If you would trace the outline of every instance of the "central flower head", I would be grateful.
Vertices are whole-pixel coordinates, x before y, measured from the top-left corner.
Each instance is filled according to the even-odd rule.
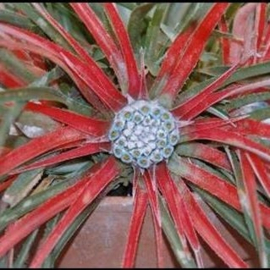
[[[142,168],[148,168],[152,165],[170,157],[179,139],[179,132],[174,118],[171,113],[155,101],[138,100],[127,105],[116,114],[109,132],[109,138],[112,143],[112,150],[114,155],[125,163],[131,163]]]

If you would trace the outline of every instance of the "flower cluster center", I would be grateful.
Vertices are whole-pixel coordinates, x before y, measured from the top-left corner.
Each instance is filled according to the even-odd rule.
[[[138,100],[126,106],[116,114],[109,132],[109,139],[113,142],[112,149],[114,155],[125,163],[131,163],[142,168],[148,168],[152,165],[170,157],[179,139],[179,134],[177,126],[173,117],[170,112],[156,102],[152,101]]]

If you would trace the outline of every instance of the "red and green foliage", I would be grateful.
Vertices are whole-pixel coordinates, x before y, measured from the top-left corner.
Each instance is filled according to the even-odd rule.
[[[0,209],[0,265],[7,261],[9,267],[52,267],[56,258],[79,226],[93,211],[102,198],[121,183],[132,182],[133,188],[134,206],[122,266],[134,267],[138,242],[147,206],[151,208],[157,246],[158,266],[162,266],[161,236],[162,230],[169,240],[177,260],[182,267],[203,267],[200,237],[230,267],[249,267],[211,222],[200,202],[201,199],[256,248],[261,267],[269,267],[270,191],[270,87],[270,40],[269,5],[265,3],[195,3],[191,4],[177,3],[172,4],[76,3],[6,3],[0,5]],[[171,157],[144,170],[126,165],[112,155],[108,133],[115,114],[129,103],[130,99],[158,100],[178,120],[180,139]],[[27,257],[40,230],[46,227],[41,243],[33,256]],[[179,11],[186,7],[186,14]]]

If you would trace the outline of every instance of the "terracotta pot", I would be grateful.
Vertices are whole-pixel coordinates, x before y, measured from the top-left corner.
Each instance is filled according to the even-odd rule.
[[[126,242],[129,224],[132,211],[133,199],[130,197],[106,197],[94,212],[83,225],[80,230],[72,239],[59,260],[58,267],[63,268],[106,268],[121,267],[121,262]],[[157,267],[157,263],[155,249],[155,244],[154,231],[150,209],[148,209],[141,234],[136,260],[135,268],[147,267]],[[242,258],[254,267],[258,266],[257,256],[254,248],[235,232],[231,228],[225,227],[223,222],[215,215],[211,213],[210,217],[213,222],[219,231],[238,253]],[[203,258],[205,267],[224,267],[225,265],[209,247],[200,239],[203,245]],[[175,260],[169,245],[164,236],[164,267],[173,268],[180,268],[179,263]],[[207,211],[207,205],[203,206]]]

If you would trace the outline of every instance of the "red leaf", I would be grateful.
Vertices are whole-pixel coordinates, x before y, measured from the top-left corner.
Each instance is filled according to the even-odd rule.
[[[12,184],[15,179],[17,179],[17,175],[13,176],[11,176],[6,180],[5,181],[0,183],[0,193],[5,190]]]
[[[263,43],[262,47],[264,47],[263,53],[262,54],[262,58],[257,62],[263,62],[269,60],[270,56],[270,45],[269,41],[270,37],[270,28],[269,24],[266,24],[265,35],[263,37]]]
[[[260,209],[261,213],[264,226],[269,229],[270,227],[270,208],[261,203],[260,204]]]
[[[159,209],[158,195],[158,191],[157,186],[155,174],[155,168],[153,168],[153,172],[154,176],[151,176],[149,169],[145,171],[143,177],[144,175],[144,182],[146,186],[147,190],[148,198],[150,203],[153,220],[155,232],[157,251],[158,267],[162,267],[164,259],[163,260],[162,249],[163,244],[162,241],[162,232],[161,227],[162,229],[161,221],[161,217]]]
[[[120,85],[126,85],[127,75],[126,67],[125,65],[121,53],[111,37],[106,30],[102,24],[102,23],[95,13],[91,8],[88,3],[70,3],[71,6],[94,38],[110,63],[116,74],[120,82]]]
[[[54,148],[53,152],[55,152],[69,149],[81,146],[82,145],[82,141],[74,141],[76,142],[71,142],[60,146],[55,148]],[[87,142],[89,139],[90,138],[87,138]]]
[[[258,3],[248,3],[240,8],[237,12],[234,19],[232,32],[235,37],[243,40],[243,45],[233,41],[231,42],[229,59],[231,64],[241,61],[241,59],[245,58],[249,56],[251,52],[256,52],[256,48],[254,42],[254,22],[253,17]]]
[[[201,188],[207,191],[218,198],[230,205],[237,210],[241,212],[241,206],[238,197],[237,191],[235,187],[231,184],[226,182],[217,176],[199,167],[199,166],[189,162],[186,159],[178,157],[178,159],[181,165],[177,173],[187,180],[197,185]],[[263,223],[266,228],[270,228],[270,208],[261,203],[260,204],[260,210],[262,215]],[[170,170],[173,171],[173,169]]]
[[[55,28],[65,39],[74,49],[79,56],[80,56],[82,60],[86,60],[87,63],[89,59],[91,62],[92,60],[86,50],[67,32],[64,27],[55,20],[46,9],[45,9],[38,3],[31,3],[38,12]]]
[[[261,184],[269,197],[270,197],[270,181],[265,164],[260,158],[253,154],[249,154],[251,153],[247,154],[248,161],[249,161],[252,168]]]
[[[180,135],[185,135],[194,132],[198,132],[203,130],[214,129],[218,127],[225,126],[230,126],[235,127],[235,126],[234,122],[242,120],[242,119],[246,117],[241,116],[239,117],[232,118],[228,120],[224,120],[219,118],[210,117],[212,118],[203,118],[197,119],[194,121],[189,125],[182,127],[179,128]]]
[[[197,231],[208,244],[216,253],[229,267],[236,268],[247,268],[248,266],[239,256],[229,245],[226,241],[212,224],[212,223],[204,213],[203,209],[201,207],[196,201],[193,194],[189,190],[182,181],[178,182],[180,189],[180,193],[182,194],[186,207],[191,218],[193,222],[193,225]]]
[[[239,133],[228,131],[221,129],[217,128],[214,130],[205,130],[198,132],[194,132],[187,135],[189,141],[194,140],[210,140],[225,143],[229,145],[235,146],[238,148],[246,150],[259,156],[263,159],[269,162],[270,162],[270,152],[269,148],[262,146],[262,145],[251,140]]]
[[[98,84],[96,78],[98,78],[99,74],[92,74],[91,70],[91,66],[81,61],[73,55],[68,52],[60,52],[60,54],[63,58],[65,62],[74,73],[83,81],[88,85],[89,85],[94,92],[113,112],[117,112],[125,106],[127,102],[126,98],[107,80],[102,82],[102,85]],[[91,74],[93,76],[88,76]]]
[[[178,204],[176,203],[176,199],[175,197],[173,184],[174,184],[167,169],[166,163],[164,162],[163,162],[158,165],[157,166],[156,170],[157,178],[158,185],[168,205],[171,214],[173,218],[176,225],[177,231],[185,250],[186,250],[188,254],[188,248],[185,235],[184,232],[185,229],[182,223],[180,216]]]
[[[157,220],[154,216],[154,212],[152,208],[152,212],[151,210],[153,220],[155,235],[156,243],[157,261],[157,268],[163,268],[164,266],[164,255],[163,257],[164,252],[163,250],[164,246],[164,242],[162,236],[163,238],[162,230],[162,226],[161,228],[157,221]]]
[[[219,88],[235,71],[239,66],[239,64],[235,64],[228,70],[212,83],[190,99],[181,104],[172,110],[173,115],[178,117],[180,119],[182,118],[186,120],[190,120],[186,115],[196,106],[200,103],[203,102],[207,102],[207,100],[208,96]]]
[[[171,102],[174,100],[179,90],[180,89],[198,61],[201,54],[212,32],[220,19],[222,15],[225,11],[229,4],[230,3],[214,3],[210,10],[199,24],[193,34],[188,41],[188,44],[182,57],[180,61],[180,58],[176,67],[175,67],[168,80],[161,92],[161,96],[169,96]]]
[[[2,36],[2,40],[0,40],[0,45],[1,45],[10,49],[24,49],[46,57],[64,69],[71,77],[78,86],[82,93],[93,106],[104,113],[104,107],[97,97],[91,90],[87,84],[80,79],[80,77],[69,68],[59,53],[62,52],[68,52],[58,45],[35,34],[21,28],[17,28],[13,26],[0,23],[0,36]],[[16,40],[7,37],[10,35],[16,38]],[[102,72],[98,74],[100,80]],[[95,72],[93,76],[98,76]],[[93,66],[89,66],[90,69]],[[97,69],[101,69],[98,66]],[[97,70],[94,71],[97,72]]]
[[[200,251],[201,247],[191,223],[188,215],[187,215],[185,207],[179,194],[176,186],[170,175],[165,162],[163,162],[157,166],[157,179],[159,187],[165,199],[171,214],[176,225],[177,231],[186,254],[190,255],[189,249],[186,240],[186,236],[192,248],[195,253],[198,266],[202,268],[202,261]]]
[[[123,259],[122,264],[122,268],[129,268],[134,267],[137,248],[138,246],[139,238],[144,219],[146,212],[147,206],[147,202],[148,200],[146,191],[145,191],[138,185],[137,184],[134,196],[134,201],[133,210],[130,222],[128,236]]]
[[[247,90],[243,93],[237,94],[239,93],[233,94],[230,95],[230,99],[238,98],[251,94],[256,94],[265,93],[269,91],[269,90],[266,85],[266,87],[253,88],[252,88],[248,90]],[[241,86],[244,84],[240,84],[239,82],[239,86]]]
[[[262,45],[267,24],[266,25],[267,19],[266,15],[267,3],[261,3],[257,6],[256,10],[255,25],[256,28],[255,31],[255,36],[257,36],[257,52],[259,53],[262,46]]]
[[[22,79],[17,76],[16,76],[11,72],[8,71],[5,67],[5,66],[0,63],[0,82],[4,87],[9,88],[14,88],[21,87],[27,84],[26,83],[23,79]]]
[[[0,157],[7,154],[8,153],[12,150],[10,147],[0,146]]]
[[[139,94],[137,99],[140,99],[149,100],[149,95],[148,91],[146,75],[147,75],[147,70],[145,68],[145,63],[144,56],[145,58],[144,52],[145,51],[141,49],[140,52],[140,79]]]
[[[192,23],[186,31],[182,33],[178,34],[178,35],[170,46],[161,65],[159,72],[157,76],[157,80],[161,80],[165,76],[167,77],[174,69],[179,62],[183,55],[188,44],[187,43],[192,35],[196,27],[196,23]],[[174,57],[179,54],[179,58]]]
[[[188,211],[183,199],[179,196],[176,196],[176,200],[178,205],[181,210],[181,216],[183,225],[185,229],[185,233],[192,248],[195,256],[198,268],[204,268],[204,265],[202,255],[202,248],[197,236],[195,229]]]
[[[160,227],[161,227],[161,220],[159,208],[158,203],[158,192],[157,188],[156,181],[155,177],[151,177],[149,170],[146,170],[143,175],[145,185],[146,185],[148,197],[149,197],[149,201],[155,217]]]
[[[109,89],[114,88],[113,84],[111,82],[95,62],[88,54],[80,44],[74,39],[72,37],[60,24],[50,16],[50,14],[43,9],[42,9],[40,5],[36,3],[32,3],[38,11],[54,26],[69,43],[73,46],[76,51],[80,56],[82,60],[86,62],[89,67],[90,65],[92,69],[96,74],[96,78],[100,81],[100,85],[104,87]],[[136,60],[133,57],[134,61]],[[134,73],[133,76],[134,78]]]
[[[54,164],[79,157],[80,157],[104,151],[109,151],[111,147],[111,143],[107,142],[103,143],[102,142],[100,143],[88,143],[71,150],[65,152],[49,158],[47,158],[44,160],[33,163],[31,165],[25,166],[14,171],[14,173],[19,173],[30,170],[42,167],[47,167]]]
[[[232,131],[237,130],[237,132],[242,133],[245,135],[254,135],[259,136],[265,138],[270,138],[270,125],[266,123],[252,119],[251,119],[245,118],[247,119],[241,119],[243,120],[237,122],[236,125],[238,127],[234,128],[229,126],[225,127],[226,130],[228,130]]]
[[[51,24],[67,41],[74,49],[79,56],[84,61],[89,65],[91,64],[92,66],[96,71],[96,72],[100,75],[96,77],[101,81],[102,86],[102,82],[106,81],[111,84],[111,83],[107,77],[102,71],[96,64],[85,49],[78,42],[63,28],[61,24],[59,24],[44,8],[43,9],[39,3],[32,3],[32,4],[41,15],[48,20]],[[94,93],[92,99],[94,103],[95,98],[95,94]],[[99,104],[99,100],[95,100],[98,102]]]
[[[188,157],[194,157],[210,163],[225,170],[230,171],[232,170],[230,163],[228,160],[227,155],[217,149],[206,144],[198,143],[189,143],[189,144],[185,146],[183,146],[188,148],[188,152],[191,153]],[[182,155],[183,157],[183,155],[182,151],[180,155]]]
[[[228,38],[224,37],[222,37],[221,40],[222,55],[223,59],[223,63],[226,65],[230,65],[229,55],[230,51],[230,40]],[[229,33],[229,27],[227,22],[224,16],[222,16],[220,21],[219,24],[219,28],[222,32],[227,33]]]
[[[184,52],[187,45],[188,40],[194,30],[197,24],[193,23],[192,23],[186,31],[182,33],[178,34],[178,35],[172,43],[168,49],[162,62],[160,69],[156,78],[150,90],[150,92],[155,92],[156,97],[159,93],[162,87],[168,80],[170,74],[172,73],[174,68],[175,68],[179,61],[178,60],[182,58]],[[179,57],[175,57],[177,54]]]
[[[267,258],[265,253],[264,238],[261,215],[259,206],[259,202],[257,196],[256,185],[256,181],[255,176],[251,167],[248,161],[246,154],[240,150],[238,156],[240,161],[242,174],[243,176],[243,181],[245,189],[247,200],[246,202],[241,202],[248,206],[248,213],[253,223],[255,233],[257,242],[258,253],[260,258],[260,263],[263,268],[267,267]]]
[[[17,49],[19,50],[13,50],[12,53],[15,54],[16,57],[23,61],[24,61],[25,64],[29,64],[27,65],[30,66],[38,68],[39,71],[44,71],[47,69],[44,61],[42,57],[36,54],[24,51],[25,50],[21,50]],[[38,73],[35,74],[38,75]]]
[[[186,114],[184,119],[181,120],[183,120],[192,119],[197,116],[202,112],[214,104],[224,99],[232,96],[237,94],[241,94],[245,93],[249,90],[254,90],[254,89],[270,85],[270,80],[268,79],[269,80],[264,80],[262,81],[249,83],[245,85],[241,86],[243,85],[234,84],[218,92],[214,93],[208,97],[207,98],[207,99],[200,103],[191,110]]]
[[[73,129],[69,127],[61,127],[54,131],[46,134],[44,136],[33,139],[29,142],[17,148],[5,155],[0,157],[0,175],[3,175],[9,172],[13,169],[22,164],[40,155],[56,148],[67,143],[82,140],[86,138],[86,136],[78,131]]]
[[[197,185],[201,188],[209,192],[223,201],[237,209],[241,209],[236,189],[233,185],[225,181],[219,177],[205,170],[199,166],[187,161],[185,158],[178,157],[179,164],[181,164],[181,169],[179,168],[178,172],[180,176],[188,180]]]
[[[8,251],[29,234],[45,222],[50,219],[58,213],[62,211],[72,204],[73,204],[78,195],[83,188],[89,180],[89,179],[96,171],[100,170],[100,163],[90,168],[84,175],[82,179],[78,180],[75,184],[54,196],[36,208],[34,210],[12,224],[5,233],[0,239],[0,257],[4,255]]]
[[[128,90],[128,94],[132,96],[134,99],[138,98],[139,91],[140,87],[140,78],[136,62],[128,34],[121,19],[115,6],[115,4],[111,3],[104,3],[105,10],[109,17],[115,33],[119,42],[122,53],[124,57],[125,63],[126,69],[127,67],[128,83],[129,83]]]
[[[107,121],[97,120],[99,119],[92,118],[78,114],[77,113],[62,109],[41,104],[33,103],[31,102],[26,105],[26,109],[36,112],[44,114],[60,122],[68,125],[87,134],[94,136],[105,136],[109,130],[111,123]]]
[[[111,155],[102,165],[99,171],[92,175],[86,184],[83,188],[78,194],[78,196],[74,202],[67,211],[49,235],[46,240],[42,243],[30,264],[30,268],[40,267],[45,259],[55,246],[61,237],[68,228],[80,213],[100,194],[109,183],[113,181],[116,176],[120,173],[120,169],[115,159]]]

